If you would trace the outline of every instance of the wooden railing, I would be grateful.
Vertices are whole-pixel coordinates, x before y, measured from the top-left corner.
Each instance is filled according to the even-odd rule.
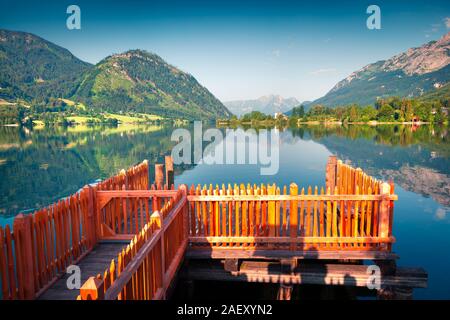
[[[97,233],[102,240],[121,239],[131,239],[143,229],[144,225],[149,222],[151,214],[164,206],[176,193],[176,191],[167,190],[157,190],[153,184],[151,190],[105,190],[98,190],[96,193],[96,219]]]
[[[148,188],[148,162],[144,162],[126,171],[122,170],[120,174],[103,181],[94,186],[86,186],[80,191],[50,206],[40,209],[29,215],[20,214],[15,217],[12,229],[8,224],[4,229],[0,226],[0,279],[3,299],[34,299],[52,285],[65,270],[68,265],[77,263],[81,259],[92,249],[97,242],[100,235],[96,231],[95,207],[97,190],[112,190],[125,188],[138,190]]]
[[[97,206],[105,209],[105,217],[115,211],[115,205],[106,208],[105,204],[134,199],[144,199],[145,203],[152,202],[152,207],[157,210],[159,198],[164,197],[169,199],[160,211],[155,211],[150,217],[142,204],[133,206],[144,215],[135,214],[135,219],[131,215],[129,220],[146,222],[138,236],[134,237],[127,249],[118,254],[117,265],[114,260],[102,276],[92,277],[81,288],[79,299],[163,299],[176,270],[180,265],[186,246],[193,250],[199,249],[258,250],[323,251],[328,250],[391,251],[391,245],[395,240],[392,234],[393,201],[398,199],[390,185],[374,179],[332,157],[327,165],[326,190],[311,187],[299,189],[295,183],[281,189],[274,184],[256,186],[236,184],[227,188],[215,186],[180,187],[178,191],[171,190],[149,191],[97,191]]]
[[[380,194],[381,190],[381,185],[383,182],[372,177],[363,172],[361,168],[354,168],[349,165],[345,164],[340,160],[337,160],[336,156],[330,156],[327,163],[326,172],[326,189],[330,188],[332,194],[337,187],[339,194],[356,194],[357,191],[360,194],[369,194],[369,187],[372,194]]]
[[[393,185],[376,180],[330,156],[327,166],[325,188],[310,187],[300,189],[295,183],[281,188],[274,184],[255,186],[247,185],[196,187],[181,186],[178,190],[168,189],[173,183],[173,168],[168,161],[165,187],[162,165],[156,165],[155,182],[149,189],[147,162],[93,186],[86,186],[78,193],[30,215],[18,215],[12,227],[0,228],[0,265],[3,299],[34,299],[55,282],[68,265],[77,263],[101,240],[131,240],[130,245],[118,255],[117,264],[114,260],[102,276],[92,277],[83,286],[79,299],[163,299],[187,247],[191,249],[266,250],[314,251],[333,250],[361,250],[390,251],[392,243],[393,201],[397,200]]]
[[[237,185],[219,188],[191,186],[188,197],[189,205],[189,227],[190,245],[193,248],[218,247],[232,249],[268,249],[279,250],[284,249],[304,251],[309,250],[389,250],[394,239],[391,233],[391,203],[398,198],[391,193],[389,183],[382,184],[381,194],[375,194],[369,185],[366,193],[361,193],[357,185],[353,194],[341,194],[337,185],[332,195],[330,186],[327,190],[309,187],[300,191],[294,182],[289,187],[289,194],[285,185],[282,190],[274,184],[270,185],[253,186]]]
[[[91,277],[82,287],[78,299],[83,300],[93,300],[102,299],[111,300],[115,299],[122,300],[157,300],[165,298],[165,294],[182,260],[188,242],[187,225],[187,208],[186,187],[182,188],[176,191],[164,191],[164,195],[172,196],[160,210],[154,212],[139,234],[135,236],[125,250],[118,254],[117,263],[113,260],[102,276]],[[138,192],[129,192],[117,195],[121,198],[152,197],[157,197],[163,193],[156,191]],[[108,193],[108,197],[115,197],[114,193]]]

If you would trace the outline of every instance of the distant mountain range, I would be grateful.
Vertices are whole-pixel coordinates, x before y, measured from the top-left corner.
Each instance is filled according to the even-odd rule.
[[[95,65],[82,61],[65,49],[30,33],[0,30],[0,101],[13,102],[20,100],[27,104],[46,103],[53,99],[64,98],[83,103],[96,111],[149,113],[169,117],[192,119],[210,119],[228,117],[232,113],[239,116],[252,111],[258,111],[268,114],[279,112],[288,113],[292,108],[301,104],[296,98],[284,98],[278,95],[270,95],[251,100],[228,101],[223,104],[204,87],[191,75],[169,64],[155,54],[140,50],[133,50],[109,56]],[[350,75],[338,83],[323,97],[312,102],[303,102],[306,109],[318,103],[328,106],[346,105],[356,103],[363,105],[374,104],[376,99],[390,96],[411,97],[429,97],[447,95],[450,75],[450,32],[437,41],[432,41],[418,48],[412,48],[389,59],[370,64]]]
[[[170,117],[192,119],[214,119],[231,115],[227,108],[192,76],[167,63],[157,55],[140,50],[133,50],[107,57],[94,66],[78,59],[67,50],[29,33],[0,30],[0,98],[9,101],[23,100],[27,102],[47,102],[52,98],[68,98],[77,102],[81,102],[98,111],[147,113]]]
[[[224,102],[224,105],[234,114],[238,116],[254,111],[258,111],[267,114],[273,114],[277,112],[286,112],[290,110],[294,107],[300,104],[296,98],[284,98],[279,95],[268,95],[252,100],[237,100]]]
[[[411,97],[418,97],[429,91],[444,85],[450,80],[450,32],[437,41],[432,41],[417,48],[412,48],[389,59],[370,64],[353,73],[338,83],[324,96],[312,102],[313,105],[320,104],[328,106],[346,105],[356,103],[363,105],[374,104],[377,98],[381,98],[390,96]]]

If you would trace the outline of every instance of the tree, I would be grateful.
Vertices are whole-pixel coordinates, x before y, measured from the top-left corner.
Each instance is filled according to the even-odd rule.
[[[424,102],[420,102],[415,106],[414,110],[414,114],[419,117],[420,120],[423,121],[430,121],[432,109],[432,105],[430,103]]]
[[[304,105],[299,105],[301,106],[294,107],[292,110],[292,116],[294,117],[303,118],[305,114],[305,110]]]
[[[438,103],[436,103],[434,109],[434,117],[433,122],[439,123],[443,123],[445,119],[444,120],[444,116],[441,105]]]
[[[346,108],[341,106],[337,106],[339,107],[336,107],[334,111],[336,116],[337,120],[342,121],[343,121],[346,110]]]
[[[361,120],[366,122],[368,121],[375,120],[377,116],[377,111],[370,105],[366,105],[361,111]]]
[[[349,120],[352,122],[358,121],[359,120],[358,109],[356,105],[352,105],[350,108]]]
[[[394,110],[389,104],[386,104],[382,105],[379,111],[377,116],[378,120],[383,121],[393,121],[394,119]]]
[[[405,103],[405,107],[404,114],[403,116],[405,121],[409,122],[413,120],[412,119],[414,115],[412,104],[411,100],[407,100]]]
[[[241,117],[241,120],[246,121],[256,120],[260,121],[273,118],[269,115],[265,115],[265,114],[258,111],[252,111],[252,112],[245,114]]]

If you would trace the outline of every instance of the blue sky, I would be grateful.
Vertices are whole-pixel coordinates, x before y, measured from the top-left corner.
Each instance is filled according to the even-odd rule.
[[[238,99],[250,99],[269,94],[279,94],[286,97],[292,96],[302,101],[321,97],[339,81],[366,64],[388,58],[407,49],[439,38],[450,30],[450,1],[366,1],[362,0],[346,1],[262,1],[231,0],[185,1],[166,0],[162,1],[78,1],[74,0],[42,1],[0,0],[0,28],[31,32],[68,49],[80,59],[94,63],[111,54],[138,48],[154,52],[170,63],[190,73],[222,101]],[[67,30],[66,25],[66,7],[72,3],[81,7],[81,30]],[[366,8],[374,3],[381,8],[381,30],[370,30],[366,28]]]

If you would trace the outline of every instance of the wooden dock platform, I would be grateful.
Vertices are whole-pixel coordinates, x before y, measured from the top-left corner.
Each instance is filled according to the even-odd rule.
[[[289,299],[293,285],[310,284],[322,285],[365,286],[369,280],[368,264],[378,267],[379,286],[376,290],[379,297],[412,298],[412,289],[426,287],[427,273],[419,268],[396,267],[397,254],[391,249],[396,240],[392,233],[395,200],[394,184],[377,180],[331,156],[326,167],[325,187],[308,187],[300,189],[294,182],[288,186],[237,184],[225,186],[185,186],[173,187],[173,165],[171,157],[166,157],[165,178],[163,165],[155,165],[155,184],[149,185],[148,165],[146,161],[94,186],[87,186],[78,193],[30,215],[17,215],[12,227],[0,228],[0,279],[3,299],[155,300],[168,299],[178,273],[193,280],[212,280],[280,283],[279,299]],[[73,264],[81,267],[81,290],[68,290],[66,269]]]

